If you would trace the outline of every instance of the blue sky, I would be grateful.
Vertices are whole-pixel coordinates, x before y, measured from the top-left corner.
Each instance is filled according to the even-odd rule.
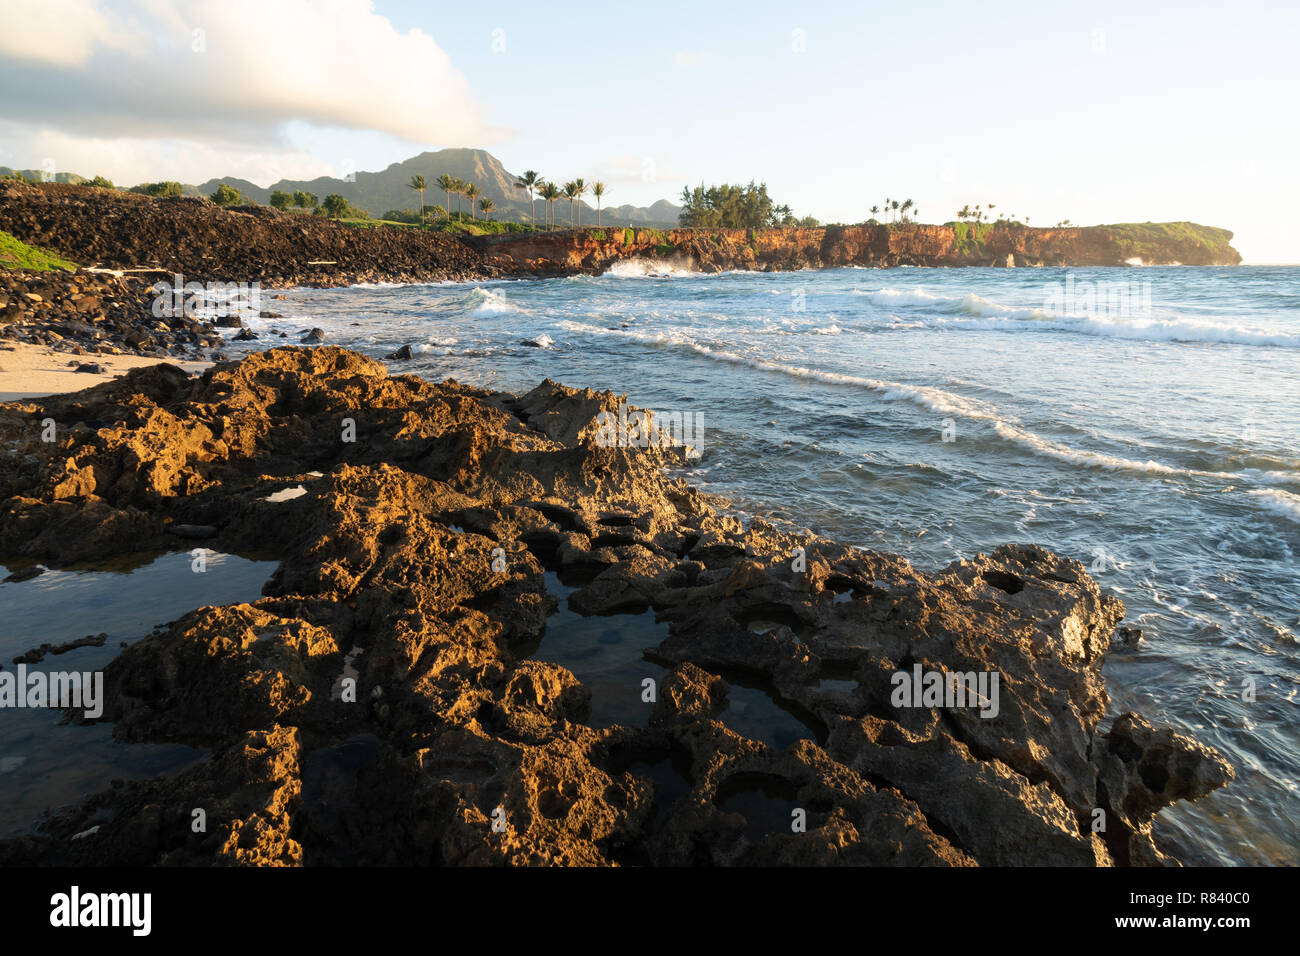
[[[859,221],[884,197],[914,198],[925,221],[944,221],[965,203],[989,202],[1038,224],[1187,219],[1231,228],[1247,261],[1300,262],[1300,192],[1292,183],[1300,142],[1295,115],[1300,96],[1300,5],[1263,3],[680,3],[632,4],[440,3],[376,0],[368,19],[387,19],[398,36],[416,29],[433,41],[406,59],[446,59],[433,73],[393,75],[395,60],[357,40],[360,55],[333,54],[331,75],[342,91],[321,99],[347,99],[347,87],[397,91],[388,116],[369,123],[364,110],[308,110],[290,96],[266,114],[266,126],[226,143],[220,133],[193,131],[122,156],[123,166],[149,158],[265,181],[276,174],[380,168],[424,148],[483,145],[515,172],[532,167],[557,180],[579,175],[611,181],[610,203],[675,199],[686,183],[765,180],[776,199],[825,221]],[[335,8],[265,0],[243,13],[282,12],[268,56],[284,48],[292,19],[310,8],[322,32],[358,37],[365,0],[334,0]],[[184,23],[214,21],[233,5],[201,0],[151,0],[134,5],[102,0],[106,15],[141,18],[160,5]],[[47,132],[41,146],[77,158],[76,148]],[[10,115],[18,144],[33,117]],[[17,107],[0,96],[0,121]],[[225,68],[210,84],[226,83],[235,71]]]

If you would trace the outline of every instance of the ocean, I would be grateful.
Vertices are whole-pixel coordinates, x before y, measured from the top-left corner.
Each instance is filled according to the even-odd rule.
[[[740,509],[782,519],[857,546],[900,553],[926,571],[1013,540],[1035,542],[1079,560],[1129,608],[1125,625],[1144,632],[1137,647],[1116,646],[1104,665],[1114,714],[1133,709],[1223,750],[1239,773],[1233,784],[1192,805],[1176,805],[1159,816],[1159,836],[1190,863],[1300,863],[1300,720],[1300,646],[1300,267],[1178,267],[1111,269],[840,269],[811,272],[702,274],[634,260],[602,276],[529,281],[288,291],[286,299],[262,302],[284,316],[245,323],[264,336],[243,349],[296,342],[301,329],[323,327],[330,341],[379,358],[410,344],[415,360],[392,363],[393,370],[517,392],[547,379],[625,393],[633,406],[703,416],[704,455],[682,473],[704,489],[731,497]]]

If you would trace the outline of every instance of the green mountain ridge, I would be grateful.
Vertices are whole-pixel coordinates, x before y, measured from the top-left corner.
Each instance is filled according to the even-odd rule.
[[[321,177],[311,180],[282,180],[264,188],[245,180],[229,177],[210,180],[194,188],[198,194],[209,195],[224,182],[258,202],[266,203],[275,189],[290,193],[300,190],[315,193],[319,199],[334,192],[377,217],[391,209],[419,210],[419,194],[408,187],[412,176],[423,175],[430,185],[425,194],[425,207],[446,206],[446,195],[435,186],[439,176],[446,174],[474,183],[481,191],[481,198],[490,198],[496,204],[491,217],[521,222],[530,221],[530,206],[527,192],[515,186],[518,176],[507,171],[497,158],[483,149],[452,148],[425,152],[391,165],[381,172],[357,171],[352,181],[334,177]],[[676,226],[681,208],[663,199],[647,207],[602,204],[601,224],[641,226]],[[554,204],[558,224],[568,223],[568,200],[560,200]],[[583,201],[582,223],[596,224],[596,205]],[[539,223],[544,218],[544,203],[538,200],[536,214]],[[466,209],[468,201],[460,198],[460,209]],[[452,196],[452,209],[456,208],[457,198]]]

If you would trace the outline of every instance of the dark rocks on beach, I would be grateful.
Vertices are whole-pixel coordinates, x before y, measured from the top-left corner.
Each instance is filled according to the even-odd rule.
[[[410,345],[405,345],[394,352],[387,356],[387,360],[411,360],[413,357],[413,351]]]
[[[143,368],[79,394],[40,399],[36,413],[63,422],[59,447],[40,442],[29,409],[0,405],[0,439],[15,452],[0,476],[0,551],[61,564],[171,545],[179,529],[202,527],[215,551],[273,551],[282,562],[258,601],[196,609],[127,648],[105,668],[105,715],[118,739],[212,747],[212,758],[174,776],[128,783],[54,812],[32,834],[0,841],[0,864],[208,864],[1093,865],[1166,863],[1150,823],[1172,801],[1197,798],[1230,781],[1234,772],[1215,750],[1128,713],[1108,724],[1102,661],[1125,608],[1077,563],[1033,545],[1006,545],[926,574],[900,558],[734,516],[728,504],[664,473],[681,449],[602,448],[597,414],[617,411],[622,396],[546,383],[518,396],[399,375],[358,354],[326,346],[265,351],[190,378],[171,365]],[[650,703],[639,679],[625,687],[586,686],[567,668],[531,656],[558,602],[545,572],[574,576],[569,610],[604,615],[652,612],[663,628],[647,655],[663,676]],[[967,705],[900,706],[893,679],[914,670],[999,676],[996,716]],[[736,731],[721,718],[741,676],[804,724],[807,736],[779,748]],[[747,788],[771,794],[781,817],[805,810],[806,832],[761,829],[732,807]],[[588,724],[596,693],[643,702],[643,718],[605,727]],[[682,779],[669,800],[646,767],[670,761]],[[268,489],[309,482],[307,495],[268,501]],[[188,813],[196,805],[207,809],[208,834],[191,834]],[[354,418],[359,441],[339,441],[339,420]],[[1108,821],[1104,834],[1091,830],[1097,809]]]
[[[259,338],[258,334],[248,329],[242,329],[238,334],[233,337],[233,341],[251,341]]]
[[[74,372],[96,374],[103,374],[106,370],[100,363],[79,363],[74,370]]]
[[[1123,645],[1127,647],[1135,647],[1139,645],[1143,638],[1143,628],[1127,626],[1122,626],[1116,629],[1116,636]]]
[[[211,327],[186,316],[158,317],[153,314],[154,293],[150,289],[150,281],[134,276],[119,277],[87,272],[37,272],[0,270],[0,294],[9,304],[0,311],[0,338],[47,347],[73,355],[128,354],[156,357],[160,354],[188,355],[200,347],[221,344],[221,338]]]
[[[17,583],[32,579],[44,573],[47,569],[43,565],[37,564],[28,568],[13,572],[2,579],[6,583]]]
[[[93,646],[103,646],[107,640],[107,633],[102,632],[96,635],[88,635],[78,639],[57,644],[45,643],[14,658],[12,663],[17,664],[23,663],[28,664],[40,663],[48,655],[61,655],[78,648]]]
[[[242,320],[240,316],[236,315],[218,316],[214,321],[214,326],[222,328],[242,328]]]
[[[314,328],[304,334],[302,340],[303,344],[314,344],[324,342],[326,338],[326,334],[324,330],[319,328]]]

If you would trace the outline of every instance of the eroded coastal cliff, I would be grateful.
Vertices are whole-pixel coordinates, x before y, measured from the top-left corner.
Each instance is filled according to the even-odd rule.
[[[666,260],[703,272],[737,269],[775,271],[853,266],[1007,266],[1236,265],[1242,258],[1230,245],[1231,231],[1189,223],[1155,223],[1081,227],[1033,228],[1008,223],[926,225],[907,224],[747,230],[674,229],[670,230],[615,228],[560,232],[529,237],[480,237],[472,241],[503,271],[537,274],[597,273],[624,259]]]

